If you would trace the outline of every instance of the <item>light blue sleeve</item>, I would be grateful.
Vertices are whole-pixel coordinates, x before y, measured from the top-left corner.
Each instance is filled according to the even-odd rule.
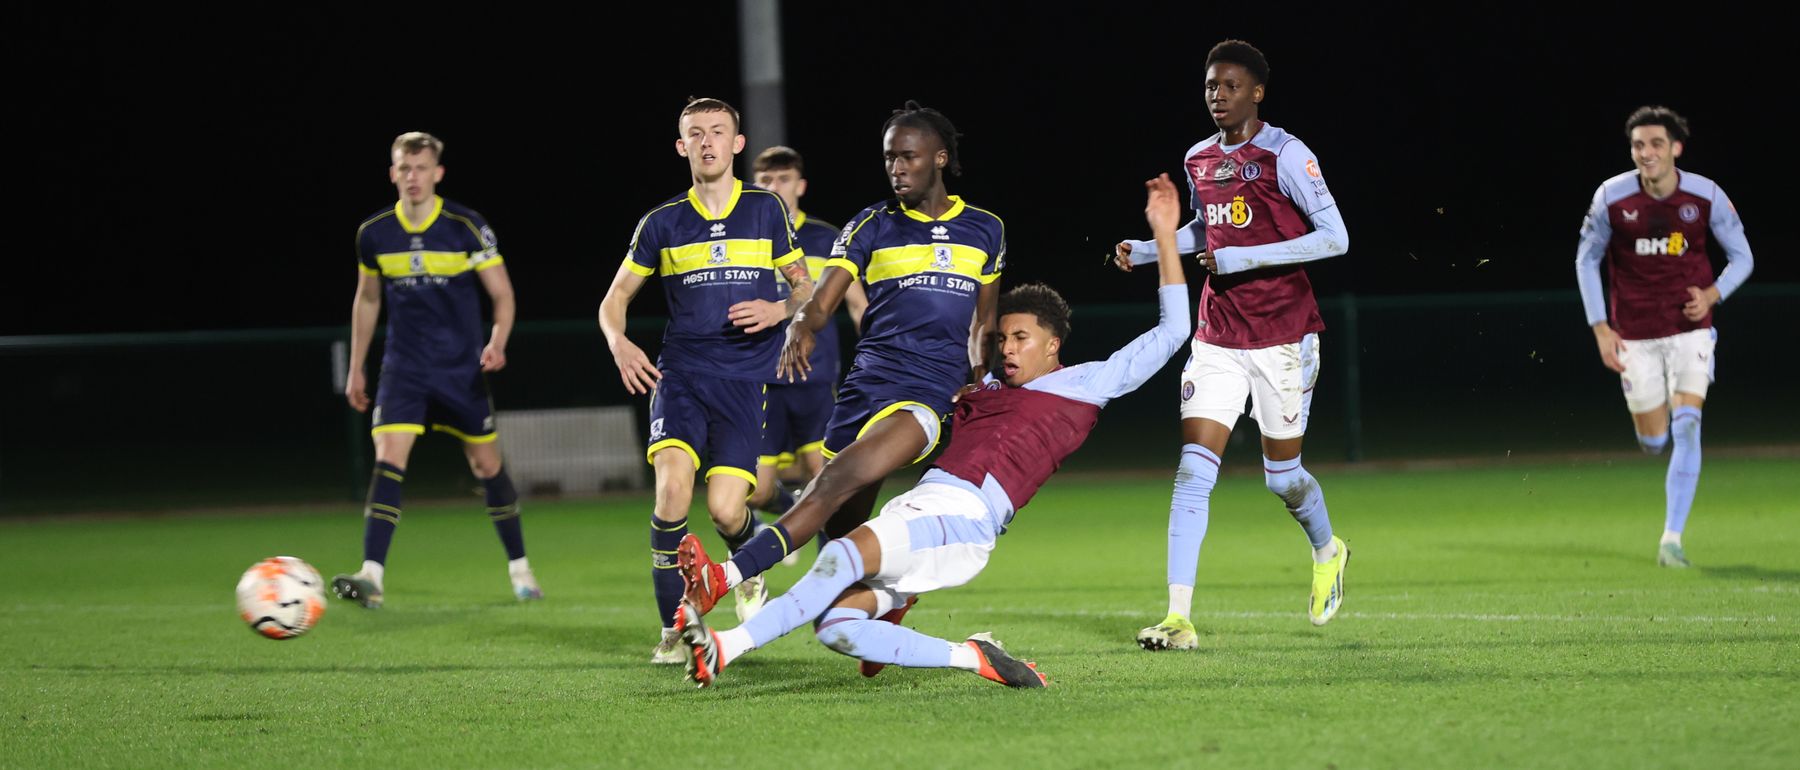
[[[1590,327],[1606,321],[1607,317],[1600,267],[1611,238],[1610,221],[1605,200],[1605,185],[1596,190],[1580,231],[1580,237],[1575,265],[1578,285],[1587,322]]]
[[[1218,274],[1230,274],[1250,270],[1315,261],[1347,253],[1349,245],[1347,230],[1313,153],[1297,138],[1283,148],[1277,160],[1278,180],[1282,191],[1310,220],[1313,230],[1305,235],[1281,242],[1251,246],[1219,248],[1213,252]]]
[[[1177,230],[1176,237],[1178,252],[1183,255],[1192,254],[1200,250],[1205,242],[1205,225],[1199,215],[1197,193],[1194,188],[1191,176],[1183,174],[1187,181],[1190,205],[1195,207],[1196,217],[1188,223]],[[1154,239],[1146,241],[1142,240],[1128,240],[1132,245],[1132,250],[1128,257],[1131,265],[1140,266],[1157,262],[1159,255]]]
[[[1158,293],[1160,312],[1159,324],[1124,346],[1103,362],[1092,362],[1063,369],[1029,383],[1025,387],[1104,407],[1108,401],[1138,388],[1165,365],[1193,332],[1189,315],[1188,291],[1185,283],[1160,286]]]
[[[1754,261],[1741,218],[1722,189],[1716,186],[1709,223],[1713,239],[1723,247],[1728,264],[1715,283],[1722,303],[1748,279],[1754,268]]]
[[[1176,231],[1176,237],[1178,252],[1184,255],[1199,251],[1204,240],[1204,223],[1197,217]],[[1159,254],[1154,240],[1128,240],[1132,245],[1132,250],[1128,257],[1132,265],[1139,266],[1155,263],[1159,260]]]

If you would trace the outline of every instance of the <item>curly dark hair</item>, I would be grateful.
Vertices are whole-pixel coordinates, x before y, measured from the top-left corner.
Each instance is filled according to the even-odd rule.
[[[1015,287],[1003,294],[999,300],[998,316],[1019,313],[1029,313],[1035,316],[1040,326],[1050,331],[1053,336],[1066,342],[1071,332],[1071,320],[1072,310],[1059,293],[1040,281]]]

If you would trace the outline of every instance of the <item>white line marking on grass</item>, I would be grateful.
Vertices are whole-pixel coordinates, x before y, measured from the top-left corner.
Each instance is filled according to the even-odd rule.
[[[1760,616],[1697,616],[1625,615],[1458,613],[1406,613],[1341,611],[1337,617],[1378,620],[1417,621],[1450,621],[1516,623],[1538,622],[1555,623],[1575,623],[1598,622],[1621,623],[1649,622],[1654,623],[1783,623],[1791,620],[1772,615]],[[1033,609],[982,607],[971,611],[982,613],[1017,614],[1054,617],[1149,617],[1150,613],[1141,611],[1107,610]],[[1286,620],[1303,619],[1305,614],[1296,612],[1240,611],[1199,611],[1190,618],[1233,619],[1277,619]]]

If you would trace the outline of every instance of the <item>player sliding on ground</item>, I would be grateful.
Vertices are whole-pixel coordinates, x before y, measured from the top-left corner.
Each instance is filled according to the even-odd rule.
[[[714,570],[695,571],[693,554],[699,547],[698,537],[683,538],[677,558],[690,596],[699,581],[703,613],[730,589],[757,577],[822,532],[822,541],[843,537],[868,520],[885,477],[930,455],[938,442],[941,423],[958,389],[989,372],[1000,276],[1005,260],[1004,225],[997,216],[947,193],[945,177],[960,174],[958,131],[945,115],[911,101],[890,117],[883,129],[884,170],[895,197],[864,209],[845,228],[834,245],[816,291],[788,325],[778,374],[806,379],[817,336],[855,280],[862,282],[868,299],[856,355],[833,407],[821,453],[830,462],[784,515],[735,550],[729,561]],[[887,620],[898,622],[906,607]]]
[[[832,650],[863,660],[862,673],[871,676],[888,664],[922,668],[959,668],[1012,687],[1043,687],[1046,681],[1033,665],[1009,655],[990,634],[977,634],[960,643],[935,638],[878,618],[910,603],[917,594],[969,583],[985,566],[998,538],[1065,458],[1082,444],[1108,401],[1136,389],[1164,365],[1190,334],[1186,284],[1174,240],[1180,209],[1174,185],[1165,174],[1149,182],[1146,215],[1160,245],[1160,323],[1103,361],[1063,367],[1058,354],[1070,331],[1068,306],[1055,291],[1039,283],[1022,286],[1003,294],[998,306],[1004,379],[988,378],[964,391],[955,406],[951,444],[913,489],[889,502],[878,517],[826,545],[809,572],[791,589],[737,628],[717,633],[707,626],[695,591],[682,601],[674,622],[691,653],[688,676],[700,686],[710,686],[735,659],[817,618],[817,638]],[[700,549],[695,552],[697,570],[717,569]]]

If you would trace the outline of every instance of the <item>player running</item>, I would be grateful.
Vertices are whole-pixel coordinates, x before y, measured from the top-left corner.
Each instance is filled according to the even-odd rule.
[[[1689,135],[1687,121],[1669,108],[1648,105],[1633,112],[1625,126],[1635,170],[1610,178],[1598,188],[1582,226],[1575,269],[1585,312],[1604,365],[1618,373],[1640,446],[1648,454],[1658,454],[1674,440],[1665,483],[1665,526],[1658,551],[1659,566],[1688,567],[1681,539],[1695,494],[1701,466],[1701,412],[1714,372],[1713,308],[1739,288],[1753,271],[1753,259],[1741,220],[1724,191],[1710,179],[1675,168]],[[1728,265],[1715,281],[1708,257],[1714,242],[1724,251]],[[1602,263],[1610,277],[1610,315],[1603,292]]]

